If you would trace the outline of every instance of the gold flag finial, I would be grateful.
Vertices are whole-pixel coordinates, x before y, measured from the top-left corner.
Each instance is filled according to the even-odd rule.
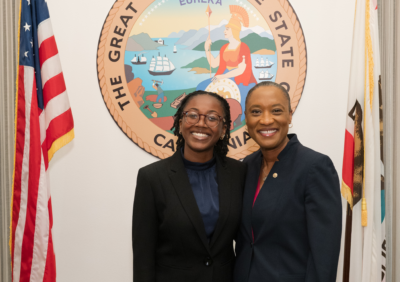
[[[206,13],[209,18],[210,16],[212,12],[212,11],[209,5],[208,5],[205,13]]]

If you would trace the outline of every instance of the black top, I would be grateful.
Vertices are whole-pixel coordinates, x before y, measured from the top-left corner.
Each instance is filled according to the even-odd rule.
[[[208,241],[210,240],[215,228],[219,215],[219,197],[216,167],[216,160],[215,155],[210,161],[203,163],[192,162],[185,159],[183,155],[183,149],[182,152],[182,157],[185,168],[188,175],[189,181],[201,215],[202,217]]]
[[[257,151],[244,159],[244,163],[248,164],[243,203],[242,219],[236,247],[237,254],[234,277],[234,282],[256,282],[263,281],[276,282],[280,281],[301,282],[335,282],[340,249],[342,222],[342,213],[340,189],[338,176],[330,158],[301,145],[296,135],[288,135],[290,140],[278,157],[263,185],[253,207],[253,201],[256,190],[263,157],[261,151]]]

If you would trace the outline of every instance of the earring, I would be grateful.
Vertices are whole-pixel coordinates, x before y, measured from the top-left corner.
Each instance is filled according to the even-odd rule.
[[[181,129],[179,129],[179,134],[181,134]]]
[[[220,140],[223,140],[225,136],[226,135],[222,135],[220,138]]]
[[[292,128],[293,126],[293,124],[291,122],[289,125],[289,128]]]

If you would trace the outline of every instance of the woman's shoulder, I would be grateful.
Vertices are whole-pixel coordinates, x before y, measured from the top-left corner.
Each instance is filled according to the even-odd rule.
[[[229,43],[227,43],[221,46],[223,47],[220,48],[220,52],[226,51],[225,50],[229,45]]]
[[[298,173],[307,179],[307,183],[308,187],[320,187],[322,186],[329,190],[333,187],[339,191],[340,183],[337,171],[335,166],[330,157],[324,154],[307,147],[303,146],[302,148],[303,154],[297,159],[296,163],[299,168]],[[323,185],[320,183],[324,183]]]
[[[250,49],[248,45],[246,43],[242,42],[241,43],[240,45],[241,51],[249,51]]]
[[[248,164],[246,163],[251,163],[253,161],[258,157],[256,156],[259,156],[261,152],[262,151],[258,150],[256,151],[251,154],[247,156],[243,159],[243,163]]]
[[[291,160],[299,166],[301,165],[301,172],[307,174],[317,172],[321,173],[329,171],[333,171],[337,174],[336,169],[330,157],[327,155],[305,146],[301,145],[295,153],[294,156],[296,158]]]
[[[241,161],[228,157],[226,157],[225,160],[226,165],[231,168],[239,170],[246,170],[247,166],[247,164],[246,164]]]
[[[332,163],[330,157],[324,154],[314,150],[301,144],[299,141],[293,150],[290,150],[291,159],[290,161],[292,162],[298,160],[301,162],[303,167],[308,165],[312,165],[317,164],[328,162],[328,163]],[[258,150],[253,153],[249,155],[244,158],[243,163],[251,163],[258,159],[260,156],[261,152],[262,151]]]
[[[149,164],[140,168],[139,171],[140,172],[147,174],[145,173],[150,173],[156,170],[158,170],[166,167],[169,166],[170,158],[172,157],[168,157],[168,158],[156,161],[156,162]]]
[[[313,164],[322,162],[331,161],[330,157],[322,153],[310,148],[300,144],[299,149],[300,153],[302,157],[307,159],[310,164]]]
[[[227,157],[224,159],[225,166],[227,169],[226,171],[230,174],[229,178],[233,179],[238,183],[242,183],[242,181],[244,181],[247,171],[247,164],[246,164],[241,161]]]

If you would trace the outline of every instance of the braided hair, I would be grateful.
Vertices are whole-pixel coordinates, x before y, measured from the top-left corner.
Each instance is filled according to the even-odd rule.
[[[171,129],[174,133],[174,135],[178,137],[177,143],[177,149],[183,148],[185,144],[185,141],[181,133],[179,132],[180,130],[179,122],[182,117],[184,108],[189,101],[196,96],[203,95],[208,95],[215,98],[220,102],[224,112],[223,123],[226,127],[226,131],[225,135],[223,139],[218,139],[218,140],[215,146],[215,151],[219,154],[224,157],[228,154],[228,145],[230,137],[231,118],[230,113],[230,107],[227,101],[222,97],[216,94],[216,93],[199,90],[191,93],[185,97],[182,101],[180,106],[176,112],[174,116],[174,123]]]

